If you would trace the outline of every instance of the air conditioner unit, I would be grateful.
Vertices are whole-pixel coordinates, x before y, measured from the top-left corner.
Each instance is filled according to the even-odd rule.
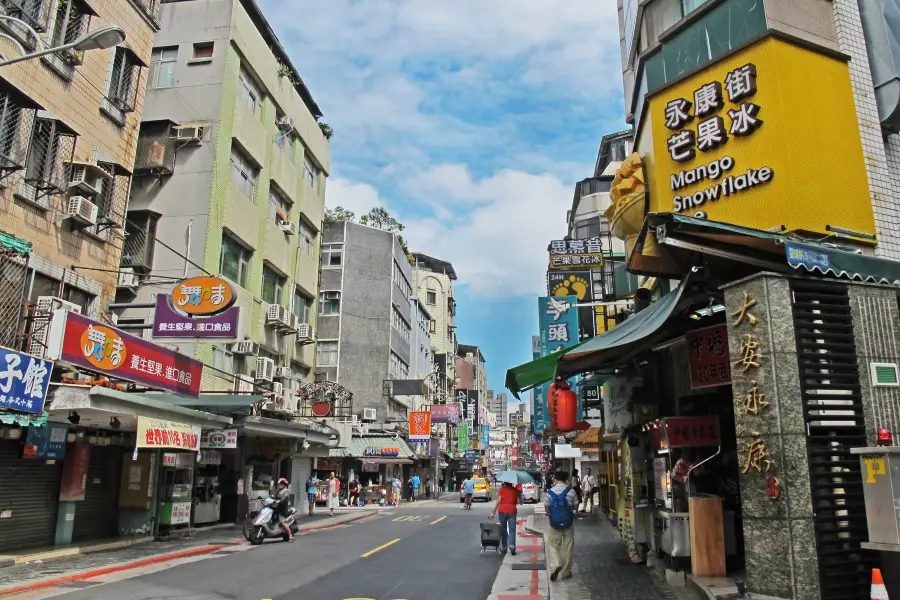
[[[290,235],[297,235],[297,224],[293,222],[289,221],[279,221],[278,226],[285,234]]]
[[[254,342],[250,340],[242,340],[231,345],[231,352],[235,354],[244,355],[255,355],[258,351],[258,345]]]
[[[327,300],[336,300],[340,299],[340,292],[338,291],[327,291],[325,292],[324,292],[326,301]]]
[[[72,175],[69,184],[69,189],[76,189],[83,194],[90,195],[97,195],[100,191],[101,180],[102,178],[96,175],[96,170],[100,168],[92,165],[72,163],[71,170]]]
[[[292,376],[292,372],[290,367],[282,366],[276,366],[274,370],[273,377],[276,379],[290,379]],[[281,385],[280,383],[276,385]]]
[[[96,224],[98,216],[98,207],[90,201],[87,197],[81,196],[73,196],[68,198],[68,216],[79,222],[91,225]]]
[[[297,413],[298,411],[297,406],[298,402],[297,397],[293,393],[287,392],[283,397],[283,408],[286,412],[291,413]]]
[[[235,377],[234,384],[234,391],[238,393],[253,393],[254,389],[254,381],[253,377],[246,375],[239,375]]]
[[[314,329],[312,325],[305,323],[298,323],[297,328],[297,341],[314,341],[315,337]]]
[[[132,268],[121,268],[118,275],[117,287],[121,288],[136,289],[140,282],[138,277]]]
[[[363,408],[362,419],[364,421],[376,421],[376,408]]]
[[[39,357],[45,356],[51,321],[53,312],[60,309],[80,314],[82,311],[80,306],[57,297],[51,296],[39,296],[36,301],[33,315],[31,336],[28,346],[28,353]]]
[[[279,130],[284,131],[290,131],[294,129],[294,123],[291,117],[287,116],[281,116],[277,121],[277,126]]]
[[[284,394],[284,388],[283,384],[279,383],[275,382],[277,383],[273,383],[273,393],[277,396],[283,396]]]
[[[273,304],[268,307],[266,314],[266,325],[280,327],[290,327],[291,321],[291,315],[287,308],[277,304]]]
[[[204,132],[203,127],[195,126],[184,126],[175,129],[176,136],[176,140],[183,143],[193,144],[197,144],[201,142],[203,137]]]
[[[273,360],[265,357],[258,357],[256,363],[255,379],[258,380],[272,381],[274,377],[275,364]]]

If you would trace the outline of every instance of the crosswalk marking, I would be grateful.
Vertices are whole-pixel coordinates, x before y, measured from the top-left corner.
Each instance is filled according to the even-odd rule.
[[[409,515],[411,516],[403,516],[393,519],[394,522],[407,522],[420,521],[423,516],[415,516]]]

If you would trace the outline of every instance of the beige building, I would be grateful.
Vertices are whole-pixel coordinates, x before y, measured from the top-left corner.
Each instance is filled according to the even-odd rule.
[[[451,380],[455,382],[455,360],[458,344],[455,328],[456,302],[454,295],[453,283],[457,278],[453,265],[448,262],[419,253],[413,253],[413,283],[414,293],[424,305],[432,320],[431,345],[435,363],[439,370],[441,365],[446,365],[447,373]]]
[[[66,50],[0,68],[0,231],[31,244],[26,266],[24,255],[6,251],[0,255],[0,270],[5,278],[0,290],[0,311],[3,315],[0,345],[15,344],[20,303],[23,296],[33,303],[40,297],[58,297],[77,306],[85,313],[96,317],[115,296],[124,225],[142,111],[146,74],[154,33],[160,28],[157,19],[158,0],[91,0],[90,4],[73,0],[0,0],[1,32],[18,40],[28,53],[34,50],[36,42],[24,22],[50,47],[62,46],[103,25],[117,25],[124,30],[127,39],[116,48],[83,52]],[[20,54],[19,49],[6,39],[0,41],[0,49],[9,58]]]

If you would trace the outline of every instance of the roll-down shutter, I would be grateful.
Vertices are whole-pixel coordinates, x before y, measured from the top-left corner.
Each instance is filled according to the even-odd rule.
[[[8,517],[0,518],[0,552],[9,552],[32,548],[52,546],[55,542],[58,500],[62,463],[48,464],[44,461],[21,459],[23,443],[18,440],[0,440],[0,514],[9,513]]]
[[[306,496],[306,483],[312,472],[312,459],[307,457],[298,456],[294,456],[292,460],[290,487],[294,497],[294,506],[303,506],[307,503]],[[299,511],[302,515],[304,511]]]
[[[90,456],[84,501],[77,502],[73,527],[73,542],[81,542],[118,536],[118,501],[123,453],[123,448],[115,446],[92,446]]]

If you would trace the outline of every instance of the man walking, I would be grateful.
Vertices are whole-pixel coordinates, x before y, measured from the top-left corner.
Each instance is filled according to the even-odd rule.
[[[307,485],[308,505],[309,515],[313,517],[315,506],[319,481],[314,472],[307,481]]]
[[[545,511],[549,518],[551,528],[548,535],[549,563],[551,570],[550,580],[555,582],[560,575],[565,580],[572,576],[572,567],[574,547],[574,513],[578,506],[578,498],[572,487],[567,484],[569,474],[558,470],[555,474],[555,485],[545,494],[544,505]]]
[[[589,512],[587,508],[590,502],[590,512],[593,512],[594,506],[594,494],[596,494],[598,490],[595,479],[592,474],[591,469],[587,469],[586,475],[583,479],[584,498],[581,511],[580,512],[585,513]]]
[[[412,501],[417,501],[418,499],[421,480],[417,474],[412,477]]]

